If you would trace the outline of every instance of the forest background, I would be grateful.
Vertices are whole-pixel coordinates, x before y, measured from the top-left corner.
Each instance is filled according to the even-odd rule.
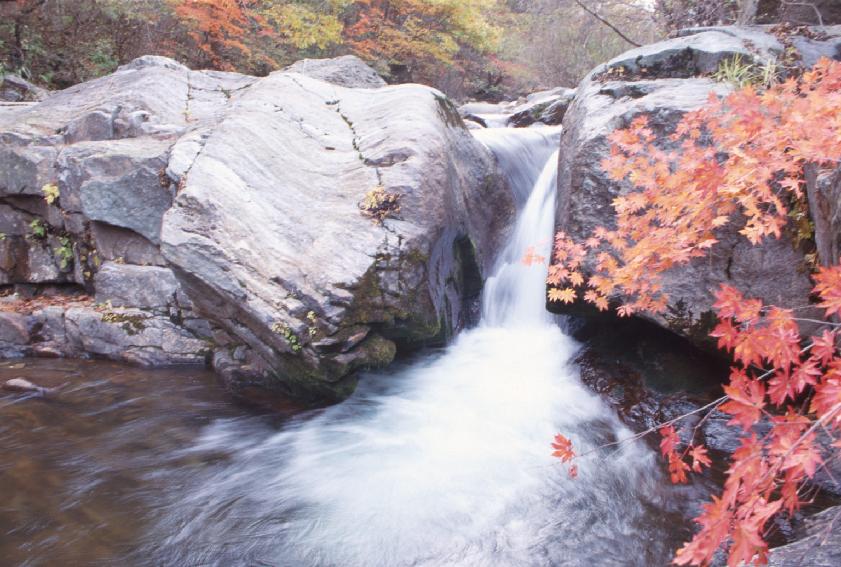
[[[146,54],[171,56],[189,66],[263,75],[302,59],[355,54],[374,66],[391,83],[418,82],[435,86],[456,99],[502,100],[551,86],[574,86],[590,69],[637,44],[651,43],[686,27],[734,23],[760,23],[825,24],[841,22],[841,4],[833,1],[791,2],[783,0],[0,0],[0,73],[14,73],[49,89],[59,89],[112,72],[120,65]]]

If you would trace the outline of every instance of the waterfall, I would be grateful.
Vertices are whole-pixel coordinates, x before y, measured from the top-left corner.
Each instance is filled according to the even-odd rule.
[[[487,326],[510,327],[548,324],[551,318],[545,307],[544,295],[546,272],[545,266],[525,265],[523,259],[530,248],[548,261],[551,252],[552,232],[554,224],[558,154],[556,149],[560,132],[559,128],[535,129],[491,129],[478,132],[478,136],[497,156],[501,166],[506,173],[516,197],[526,200],[519,213],[513,234],[500,256],[494,274],[486,281],[482,307],[482,324]]]
[[[549,257],[554,220],[558,129],[490,129],[478,133],[508,175],[520,209],[512,235],[485,287],[481,324],[462,333],[449,348],[421,355],[390,370],[364,376],[356,393],[345,402],[285,425],[281,431],[269,433],[238,420],[219,420],[208,427],[201,443],[184,450],[183,459],[222,451],[230,456],[177,498],[154,540],[156,562],[171,564],[248,564],[370,567],[464,565],[650,565],[667,563],[668,545],[656,537],[660,480],[650,451],[631,444],[602,456],[580,460],[579,479],[571,480],[551,453],[550,442],[557,431],[571,437],[580,452],[630,434],[599,399],[581,384],[572,361],[579,346],[561,331],[544,308],[545,265],[524,266],[521,260],[529,246]]]

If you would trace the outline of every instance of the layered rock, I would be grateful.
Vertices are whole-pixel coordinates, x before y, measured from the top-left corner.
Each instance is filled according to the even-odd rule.
[[[341,397],[352,391],[356,369],[390,363],[397,348],[444,340],[468,318],[464,302],[479,291],[483,269],[489,266],[498,235],[507,225],[514,206],[489,153],[469,135],[452,104],[436,90],[416,85],[388,87],[356,58],[304,62],[261,79],[231,73],[192,71],[170,59],[147,56],[119,69],[114,74],[53,94],[40,103],[0,110],[0,284],[19,294],[6,298],[0,350],[4,355],[51,354],[68,356],[95,355],[153,365],[210,360],[230,377],[268,383],[305,397]],[[27,298],[47,288],[70,293],[66,303]]]
[[[807,518],[804,534],[791,544],[772,549],[769,554],[768,561],[769,567],[801,567],[807,565],[811,567],[835,567],[841,563],[841,506],[835,506]]]
[[[560,152],[557,227],[575,238],[585,239],[596,226],[611,226],[613,216],[612,199],[632,189],[629,184],[611,181],[599,164],[609,153],[608,135],[613,131],[628,126],[636,116],[647,115],[653,132],[664,145],[684,114],[705,104],[711,92],[723,96],[732,87],[711,77],[722,62],[738,56],[742,63],[762,65],[777,58],[797,56],[804,64],[814,63],[821,55],[838,53],[841,42],[841,27],[827,28],[820,34],[787,37],[774,35],[769,28],[740,28],[724,27],[684,31],[679,37],[630,51],[593,70],[578,88],[576,97],[566,114]],[[713,292],[724,282],[768,303],[791,307],[808,305],[811,286],[803,251],[789,234],[754,247],[737,232],[738,226],[720,231],[719,242],[707,257],[666,272],[663,277],[663,289],[671,299],[667,311],[658,315],[644,315],[658,324],[707,347],[712,315]]]

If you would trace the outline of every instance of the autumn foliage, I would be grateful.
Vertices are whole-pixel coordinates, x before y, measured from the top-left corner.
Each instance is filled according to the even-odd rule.
[[[229,70],[233,68],[224,53],[234,50],[246,56],[252,53],[245,39],[254,33],[271,34],[266,22],[255,8],[256,0],[186,0],[173,3],[176,17],[189,25],[189,35],[193,40],[198,49],[205,53],[215,67]]]
[[[803,198],[805,166],[837,167],[841,158],[841,63],[822,60],[811,70],[760,92],[749,86],[720,99],[712,95],[708,105],[684,116],[665,149],[642,117],[611,136],[612,152],[602,165],[614,181],[629,183],[632,189],[614,200],[615,228],[599,228],[583,243],[558,233],[549,277],[549,300],[567,302],[582,299],[603,310],[615,303],[620,315],[664,310],[669,299],[658,282],[665,271],[705,255],[716,245],[721,228],[733,224],[754,244],[782,234],[792,203]],[[814,336],[804,337],[795,311],[745,297],[739,290],[726,285],[716,292],[714,308],[720,321],[711,334],[734,359],[725,394],[708,409],[730,415],[730,425],[742,428],[741,446],[733,453],[721,495],[713,496],[696,520],[699,528],[692,540],[677,551],[674,561],[680,565],[707,565],[720,547],[728,548],[728,565],[767,563],[769,521],[778,513],[792,514],[801,508],[803,486],[841,447],[835,436],[841,431],[841,358],[837,346],[839,325],[834,318],[841,313],[841,266],[822,266],[814,275],[814,293],[826,317]],[[681,483],[711,464],[705,446],[681,439],[672,421],[659,428],[660,445],[672,482]],[[567,463],[576,458],[571,442],[560,434],[553,444],[554,454]]]
[[[566,296],[571,301],[580,296],[604,310],[611,298],[621,298],[620,315],[629,315],[637,311],[663,312],[668,301],[659,284],[660,275],[668,269],[705,255],[718,242],[715,231],[731,223],[742,222],[740,232],[755,244],[768,236],[779,237],[788,217],[791,200],[803,198],[803,169],[806,164],[833,165],[841,154],[841,71],[838,63],[822,60],[810,72],[760,92],[749,86],[719,100],[713,93],[707,106],[684,116],[666,149],[662,148],[644,115],[634,120],[630,127],[611,134],[611,155],[602,165],[614,181],[629,181],[635,189],[615,199],[615,229],[599,228],[582,244],[559,232],[549,276],[550,289],[568,289]],[[580,269],[585,258],[592,258],[586,287]]]

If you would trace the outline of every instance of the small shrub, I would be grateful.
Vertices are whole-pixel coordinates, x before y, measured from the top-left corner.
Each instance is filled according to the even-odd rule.
[[[54,249],[54,253],[59,260],[61,269],[65,270],[72,265],[74,257],[73,244],[69,237],[59,237],[60,246]]]
[[[386,218],[394,218],[400,211],[400,194],[387,192],[384,187],[380,185],[369,191],[359,206],[364,215],[374,219],[378,224],[382,224]]]
[[[45,225],[42,220],[38,219],[34,219],[29,225],[32,232],[32,236],[36,239],[42,239],[46,238],[47,233],[47,229]]]
[[[58,200],[60,194],[59,189],[57,185],[52,183],[44,185],[41,190],[44,195],[44,198],[48,205],[51,205]]]
[[[271,327],[272,331],[284,337],[290,348],[295,353],[300,352],[303,348],[297,335],[287,326],[282,323],[276,322]]]
[[[713,79],[719,82],[728,83],[739,89],[750,85],[762,88],[768,88],[779,80],[781,69],[777,62],[772,60],[760,65],[744,61],[741,55],[737,54],[734,57],[722,60],[717,70],[713,75]]]

